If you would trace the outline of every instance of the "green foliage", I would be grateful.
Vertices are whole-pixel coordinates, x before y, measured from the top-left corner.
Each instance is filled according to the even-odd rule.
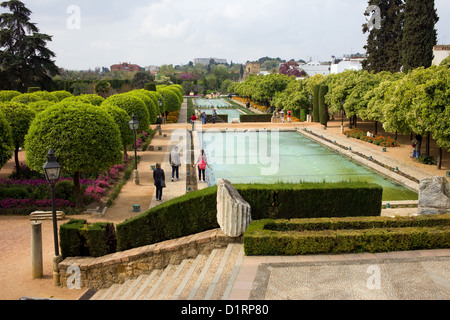
[[[33,102],[37,102],[43,100],[42,98],[32,93],[25,93],[27,94],[22,94],[19,96],[14,97],[11,101],[12,102],[24,104],[28,104]]]
[[[43,100],[41,101],[34,102],[27,104],[28,108],[32,110],[37,114],[47,109],[48,107],[53,106],[56,104],[54,101]]]
[[[128,94],[117,94],[107,98],[102,104],[102,106],[106,106],[110,104],[114,105],[126,111],[131,118],[134,113],[139,122],[139,126],[138,133],[149,129],[150,124],[148,108],[143,101],[139,98],[135,96]]]
[[[157,92],[164,96],[165,106],[165,110],[166,112],[170,112],[179,111],[181,107],[181,103],[179,99],[179,97],[173,90],[169,89],[166,87],[158,89],[157,88]]]
[[[10,126],[12,135],[13,142],[16,149],[23,146],[24,140],[30,126],[36,114],[27,106],[23,104],[11,102],[7,102],[0,105],[0,109],[3,113]]]
[[[73,181],[67,180],[63,180],[58,182],[55,184],[55,193],[56,199],[61,199],[68,200],[74,203],[74,185]]]
[[[102,105],[105,109],[109,115],[111,115],[114,120],[114,122],[118,125],[120,133],[122,146],[123,146],[125,151],[127,146],[133,144],[134,140],[134,135],[132,131],[129,126],[129,122],[131,118],[126,111],[112,104]]]
[[[402,44],[402,61],[403,71],[407,72],[413,69],[421,67],[431,67],[434,56],[433,48],[437,43],[437,33],[435,25],[439,20],[435,7],[435,0],[407,0],[405,6]]]
[[[14,199],[26,199],[30,197],[30,195],[27,189],[26,188],[18,187],[10,187],[8,188],[1,188],[0,191],[0,199],[9,199],[7,198]]]
[[[344,253],[405,251],[410,250],[448,248],[450,244],[449,215],[441,217],[436,217],[389,218],[385,217],[369,218],[353,218],[301,220],[282,221],[266,220],[252,221],[244,236],[244,250],[247,255],[291,255],[314,254],[329,254]]]
[[[440,66],[446,66],[444,67],[450,68],[450,54],[448,57],[443,60],[440,64]],[[0,100],[1,102],[1,97]]]
[[[4,166],[12,156],[13,154],[12,150],[14,149],[13,145],[12,132],[11,127],[9,123],[0,108],[0,168]]]
[[[100,223],[88,224],[86,220],[78,219],[71,219],[70,221],[60,226],[60,238],[61,254],[63,258],[84,256],[99,257],[116,252],[116,244],[117,244],[114,225],[110,223]]]
[[[111,84],[107,81],[103,80],[95,84],[94,89],[95,93],[103,97],[109,94],[111,88]]]
[[[90,104],[96,106],[100,106],[105,100],[104,98],[96,94],[80,94],[82,95],[75,96],[71,96],[64,99],[60,102],[68,103],[66,102],[80,102]]]
[[[329,119],[328,110],[327,104],[326,106],[325,102],[325,96],[328,92],[328,86],[324,85],[321,85],[319,91],[319,113],[320,123],[326,127]]]
[[[157,119],[157,108],[152,98],[141,90],[134,90],[127,93],[128,94],[133,95],[138,98],[142,100],[145,104],[149,113],[149,119],[151,124],[152,124],[156,123]]]
[[[39,87],[28,87],[27,92],[28,93],[32,93],[40,91],[42,89]]]
[[[313,122],[320,122],[320,114],[319,103],[320,89],[320,85],[315,85],[313,89]]]
[[[14,98],[20,95],[21,95],[21,93],[17,91],[11,90],[4,90],[0,91],[0,103],[4,102],[8,102],[12,100]]]
[[[44,163],[49,149],[53,149],[60,165],[69,173],[82,172],[88,173],[105,171],[113,165],[122,163],[120,133],[117,125],[109,114],[101,108],[83,104],[73,104],[65,106],[58,104],[38,114],[32,124],[26,137],[27,163],[30,168],[39,171]]]
[[[379,216],[381,212],[382,196],[382,188],[377,185],[355,182],[342,182],[338,183],[313,183],[291,184],[243,185],[237,184],[235,187],[241,195],[252,207],[252,219],[258,220],[267,218],[280,219],[323,217],[340,217],[348,215],[357,216]]]
[[[149,83],[147,83],[144,85],[144,89],[148,91],[156,91],[156,84],[153,82]]]
[[[56,100],[59,102],[65,99],[66,98],[70,97],[73,95],[69,92],[64,90],[59,90],[61,91],[54,91],[50,93],[56,98]]]
[[[217,217],[217,187],[213,187],[190,193],[183,196],[166,202],[138,216],[117,225],[117,242],[118,250],[121,251],[181,237],[213,229],[218,228]]]
[[[27,8],[23,2],[15,0],[1,2],[2,12],[0,16],[0,87],[7,89],[25,92],[27,87],[34,86],[38,86],[44,88],[49,88],[53,85],[51,77],[59,73],[59,71],[53,60],[55,54],[47,48],[47,43],[52,40],[51,36],[41,33],[35,23],[30,22],[31,11]]]

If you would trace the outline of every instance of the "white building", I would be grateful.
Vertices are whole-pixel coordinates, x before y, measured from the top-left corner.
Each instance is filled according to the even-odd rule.
[[[307,75],[311,77],[317,74],[328,75],[329,75],[331,70],[330,68],[330,64],[327,64],[316,61],[311,61],[305,64],[300,64],[299,69],[303,69],[307,74]]]
[[[336,73],[341,73],[347,70],[354,70],[358,71],[363,69],[361,62],[357,60],[343,60],[336,64],[332,64],[331,67],[331,73],[338,74]]]
[[[434,58],[434,59],[432,63],[434,65],[440,65],[441,62],[450,55],[450,45],[437,45],[433,48]]]

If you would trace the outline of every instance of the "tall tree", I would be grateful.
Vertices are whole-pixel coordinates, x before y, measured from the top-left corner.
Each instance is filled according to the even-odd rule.
[[[437,32],[435,28],[435,25],[439,20],[435,7],[435,0],[406,0],[402,45],[402,57],[403,71],[407,72],[412,69],[420,67],[430,67],[434,56],[433,49],[437,42]]]
[[[379,12],[366,12],[365,15],[377,20],[376,24],[368,23],[363,25],[363,33],[369,32],[367,43],[365,47],[367,55],[367,59],[363,63],[364,70],[378,72],[384,71],[397,72],[401,70],[401,44],[404,13],[404,0],[369,0],[368,6],[378,6]],[[379,15],[378,17],[373,15]]]
[[[50,89],[52,82],[51,76],[58,74],[59,70],[52,59],[56,55],[46,47],[47,42],[51,41],[52,37],[48,35],[40,33],[35,23],[30,22],[30,16],[32,12],[26,8],[23,2],[16,0],[1,2],[0,7],[9,9],[10,13],[4,13],[0,14],[0,87],[7,89],[25,92],[29,86],[38,86],[44,89]]]

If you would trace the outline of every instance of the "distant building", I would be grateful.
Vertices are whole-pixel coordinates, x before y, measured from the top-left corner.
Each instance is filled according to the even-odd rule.
[[[150,72],[158,72],[160,68],[159,66],[151,65],[150,66],[146,66],[145,69],[145,71]]]
[[[211,60],[218,64],[227,64],[227,60],[226,59],[210,58],[195,58],[193,62],[195,66],[195,64],[209,65]]]
[[[356,54],[354,55],[344,55],[344,59],[336,59],[333,55],[332,59],[332,63],[331,66],[330,73],[335,73],[333,74],[341,73],[347,70],[354,70],[358,71],[363,69],[362,65],[362,61],[366,60],[366,56],[361,54]]]
[[[317,74],[328,75],[330,74],[330,63],[323,63],[316,61],[309,61],[309,62],[302,64],[299,65],[299,69],[303,69],[307,74],[307,75],[311,77]]]
[[[260,74],[261,70],[260,62],[256,61],[257,62],[247,62],[244,72],[242,81],[243,80],[244,81],[248,78],[250,74],[256,74],[256,75]]]
[[[434,59],[432,63],[434,65],[440,65],[441,62],[450,55],[450,45],[435,45],[433,49],[434,55]]]
[[[119,63],[121,64],[116,64],[111,66],[111,71],[128,71],[133,72],[142,70],[140,69],[142,68],[138,65],[129,63]]]

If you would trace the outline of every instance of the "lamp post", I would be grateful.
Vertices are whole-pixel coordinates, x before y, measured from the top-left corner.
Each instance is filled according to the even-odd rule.
[[[137,150],[136,141],[137,143],[136,134],[137,129],[138,131],[139,126],[139,122],[136,118],[135,114],[132,115],[132,119],[129,123],[129,125],[130,129],[134,131],[134,141],[135,161],[134,180],[134,184],[139,185],[139,178],[137,166]]]
[[[159,135],[162,135],[161,124],[162,123],[161,112],[160,113],[159,117],[158,115],[158,120],[157,129],[159,133]],[[158,99],[159,103],[160,110],[162,109],[163,103],[162,99],[160,98]]]
[[[307,121],[309,122],[312,122],[313,108],[313,95],[311,94],[309,95],[310,101],[310,110],[309,117],[311,121]]]
[[[59,179],[61,171],[61,167],[56,160],[56,158],[53,150],[50,149],[47,156],[47,161],[42,167],[47,181],[49,182],[51,188],[52,208],[53,231],[54,235],[54,244],[55,256],[53,260],[53,277],[55,285],[59,285],[59,276],[58,263],[62,260],[59,253],[58,236],[57,220],[55,198],[55,182]]]
[[[345,101],[343,98],[341,101],[341,118],[342,116],[341,123],[341,132],[344,132],[344,107]]]

